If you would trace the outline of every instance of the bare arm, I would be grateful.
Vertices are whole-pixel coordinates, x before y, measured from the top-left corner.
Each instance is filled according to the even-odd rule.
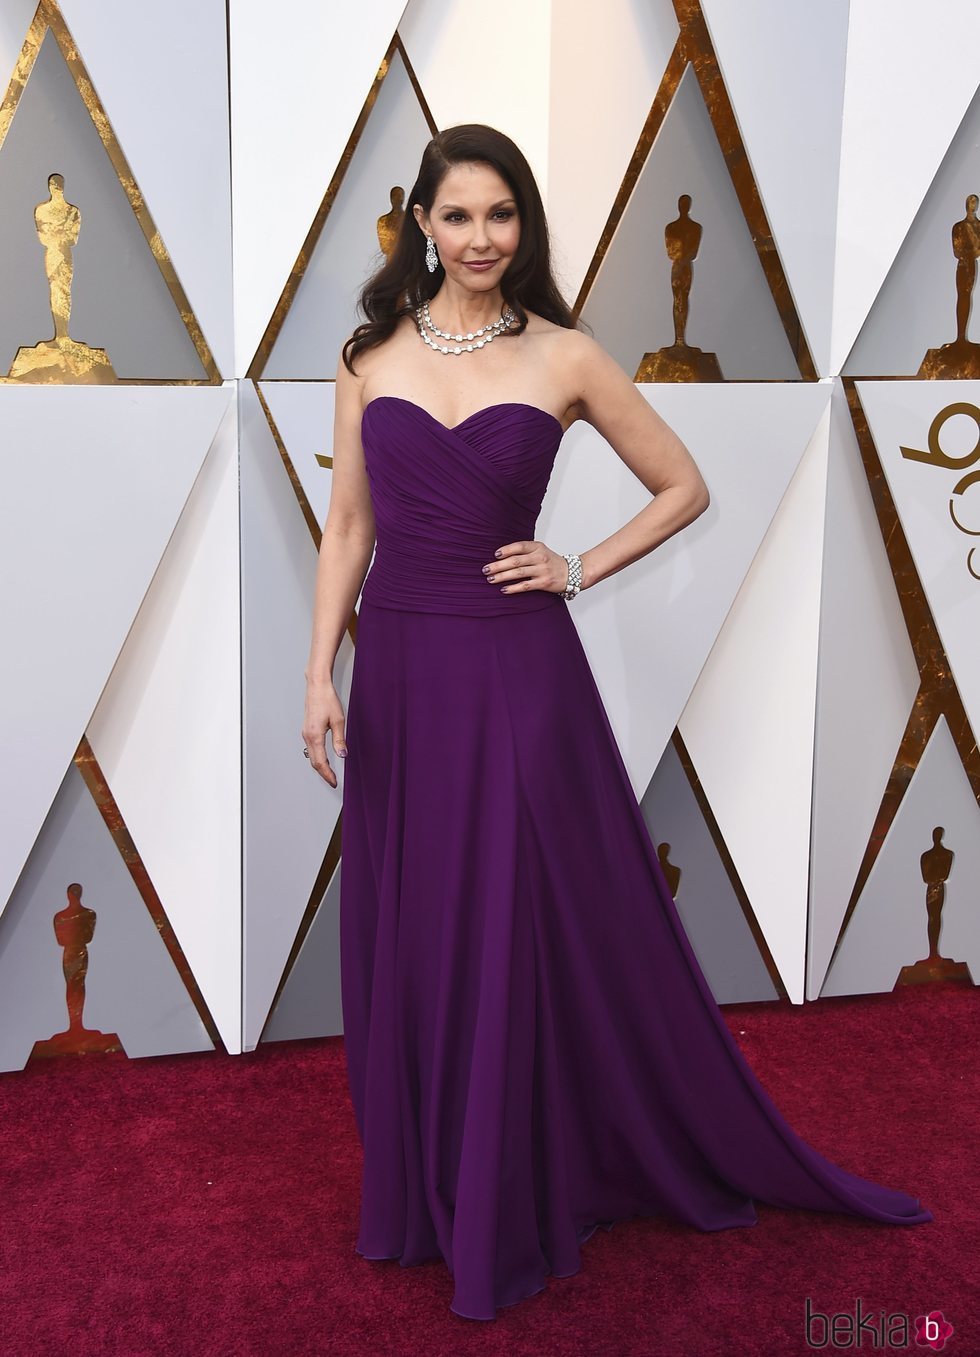
[[[700,472],[684,443],[655,411],[618,363],[584,332],[575,332],[575,366],[579,395],[576,407],[579,417],[594,426],[655,498],[615,533],[581,554],[584,590],[639,559],[694,520],[708,507],[710,496]]]
[[[577,396],[571,407],[575,417],[584,419],[596,428],[655,498],[615,533],[596,546],[579,554],[582,564],[581,589],[585,589],[648,554],[655,547],[694,520],[709,506],[709,493],[701,474],[683,442],[651,407],[626,372],[595,341],[581,331],[568,330],[562,338],[561,361],[574,380]],[[489,580],[504,594],[532,589],[562,593],[569,577],[568,563],[545,543],[520,541],[504,544],[496,551],[496,559],[483,565]]]
[[[319,553],[313,609],[311,646],[305,674],[307,680],[303,733],[313,767],[334,787],[338,782],[326,756],[326,730],[331,729],[335,752],[345,754],[344,713],[333,682],[333,669],[339,647],[369,566],[375,542],[375,525],[360,436],[361,404],[360,383],[339,360],[337,369],[331,495]]]

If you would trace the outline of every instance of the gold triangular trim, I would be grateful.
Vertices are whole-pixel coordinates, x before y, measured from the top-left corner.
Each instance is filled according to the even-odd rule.
[[[287,317],[348,168],[352,161],[382,86],[390,70],[392,59],[396,52],[402,60],[425,119],[433,136],[438,131],[397,29],[391,40],[338,163],[247,372],[247,376],[255,381],[260,379]]]
[[[343,811],[341,811],[328,844],[292,945],[284,966],[278,985],[256,1044],[261,1044],[265,1039],[265,1034],[272,1020],[295,965],[319,911],[341,858],[342,823]]]
[[[216,1051],[228,1054],[221,1035],[195,978],[174,930],[132,838],[87,736],[83,735],[73,760],[139,892],[161,938]]]
[[[660,130],[675,97],[682,77],[689,65],[693,67],[701,95],[730,176],[747,227],[801,377],[808,381],[816,381],[818,376],[766,216],[734,112],[698,0],[673,0],[680,31],[656,94],[573,307],[573,315],[580,316]]]
[[[779,998],[788,1002],[789,995],[723,835],[702,785],[694,763],[679,730],[675,727],[671,740],[702,817],[739,904],[753,940]]]
[[[849,412],[911,647],[921,680],[891,769],[828,964],[818,987],[823,988],[875,863],[941,715],[945,717],[970,787],[980,803],[980,754],[962,699],[889,487],[856,385],[858,378],[843,376],[841,380],[847,397]]]
[[[0,151],[48,30],[53,34],[80,96],[92,120],[190,338],[207,375],[206,379],[195,378],[173,379],[121,378],[110,384],[166,385],[181,386],[221,385],[223,380],[165,246],[66,23],[55,0],[40,0],[0,107]]]

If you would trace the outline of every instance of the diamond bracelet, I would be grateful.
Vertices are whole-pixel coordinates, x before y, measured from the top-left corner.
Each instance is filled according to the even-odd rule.
[[[582,588],[582,563],[579,554],[562,554],[568,565],[568,581],[566,587],[560,596],[566,600],[572,600]]]

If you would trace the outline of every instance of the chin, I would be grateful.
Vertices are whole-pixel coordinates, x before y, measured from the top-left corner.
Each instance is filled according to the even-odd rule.
[[[498,285],[507,268],[506,263],[503,268],[493,270],[486,273],[474,273],[461,263],[458,267],[457,277],[471,286],[481,289],[488,287],[492,288]]]

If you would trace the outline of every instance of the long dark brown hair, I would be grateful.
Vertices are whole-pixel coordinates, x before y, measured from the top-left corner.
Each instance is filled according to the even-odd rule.
[[[478,162],[492,166],[508,185],[517,205],[521,229],[518,249],[499,283],[504,301],[515,313],[518,324],[501,334],[518,335],[527,328],[527,309],[567,329],[578,326],[556,283],[552,272],[549,230],[538,186],[524,154],[509,136],[483,123],[455,125],[434,135],[425,147],[416,180],[408,196],[396,243],[385,263],[367,280],[359,296],[359,308],[366,317],[343,346],[343,362],[354,374],[354,361],[361,352],[385,341],[394,331],[400,319],[437,293],[445,276],[441,261],[430,275],[425,264],[425,239],[412,210],[416,202],[429,215],[442,178],[456,164]]]

